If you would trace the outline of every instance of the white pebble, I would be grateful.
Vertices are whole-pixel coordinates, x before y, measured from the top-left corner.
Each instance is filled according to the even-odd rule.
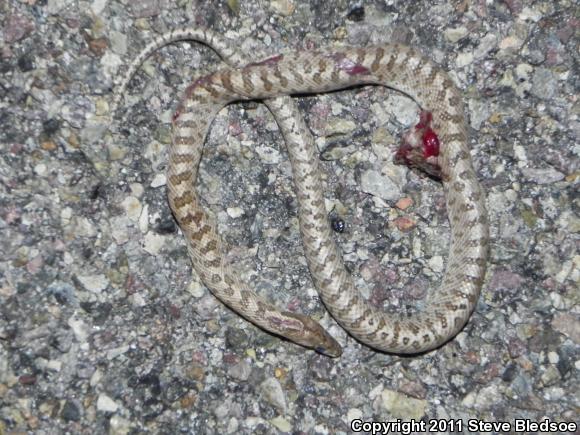
[[[83,320],[76,317],[75,314],[68,319],[67,323],[72,330],[78,342],[83,343],[81,342],[86,342],[88,335],[89,328],[83,321]]]
[[[106,289],[109,283],[105,275],[101,274],[92,275],[78,276],[77,277],[80,282],[86,290],[96,293],[99,293],[105,289]]]
[[[290,433],[292,429],[292,425],[284,418],[280,416],[278,416],[271,420],[270,419],[270,423],[280,431],[284,433]]]
[[[90,8],[92,12],[95,16],[99,16],[104,9],[107,3],[107,0],[96,0],[91,3]]]
[[[136,197],[140,197],[142,196],[144,192],[144,188],[142,184],[140,183],[131,183],[130,185],[131,193]]]
[[[281,155],[279,151],[271,147],[267,146],[258,146],[254,148],[256,152],[262,161],[267,164],[278,164],[281,160]]]
[[[118,404],[105,394],[100,394],[97,400],[97,409],[98,411],[107,412],[116,412],[119,407]]]
[[[347,413],[347,419],[349,422],[354,420],[357,419],[361,419],[363,415],[362,410],[361,410],[357,408],[350,408]]]
[[[553,307],[557,309],[564,309],[567,307],[566,306],[565,302],[560,294],[555,292],[551,292],[549,295],[551,302]]]
[[[187,289],[187,290],[192,296],[196,298],[200,298],[205,295],[205,287],[199,282],[200,281],[192,280],[189,285]]]
[[[142,212],[140,216],[138,225],[141,232],[141,233],[145,234],[148,232],[149,228],[149,217],[148,208],[149,208],[148,204],[145,204],[142,209]]]
[[[559,361],[559,357],[558,353],[552,351],[548,353],[548,359],[551,364],[557,364]]]
[[[40,163],[34,167],[34,171],[37,175],[42,176],[46,175],[47,171],[47,167],[44,163]]]
[[[150,232],[145,235],[144,240],[144,250],[152,255],[157,255],[162,248],[165,242],[165,237],[151,232]]]
[[[430,268],[435,272],[442,272],[444,264],[443,257],[438,255],[434,255],[428,262]]]
[[[238,207],[230,207],[226,209],[228,216],[235,219],[241,217],[243,214],[244,216],[244,211],[242,208]]]
[[[151,187],[155,188],[163,186],[166,184],[166,177],[164,173],[158,173],[153,179],[150,185]]]
[[[291,1],[287,0],[272,0],[270,3],[270,9],[276,14],[283,16],[288,16],[292,15],[295,9],[295,5]]]
[[[129,197],[125,198],[121,204],[127,216],[130,220],[137,223],[141,214],[142,208],[140,201],[136,197],[132,196],[127,196]]]

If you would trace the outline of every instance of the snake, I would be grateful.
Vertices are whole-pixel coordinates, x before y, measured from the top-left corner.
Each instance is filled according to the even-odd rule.
[[[321,300],[336,322],[358,341],[379,351],[395,354],[419,354],[438,348],[456,336],[467,323],[478,301],[486,272],[489,240],[489,225],[484,192],[478,180],[468,148],[469,137],[462,93],[443,69],[414,48],[397,43],[364,47],[332,46],[308,50],[295,50],[265,57],[257,61],[250,60],[233,48],[233,43],[215,32],[199,28],[178,28],[155,37],[130,64],[116,86],[110,112],[115,113],[131,79],[144,61],[163,46],[179,41],[194,41],[210,47],[225,62],[224,66],[191,82],[173,114],[166,180],[169,205],[185,238],[192,265],[204,285],[223,303],[244,318],[268,332],[329,357],[339,357],[343,347],[317,321],[303,314],[280,309],[256,293],[226,259],[227,247],[219,233],[216,219],[205,208],[195,186],[205,140],[213,120],[222,108],[231,103],[249,100],[261,100],[268,106],[280,128],[288,151],[299,208],[300,233],[310,274]],[[339,248],[334,240],[324,200],[318,157],[313,137],[291,95],[318,94],[364,85],[384,86],[405,94],[420,106],[420,121],[405,133],[394,157],[396,163],[405,164],[440,181],[444,194],[450,229],[450,239],[447,263],[439,287],[429,291],[423,303],[415,309],[402,312],[390,312],[370,304],[361,294],[346,268]]]

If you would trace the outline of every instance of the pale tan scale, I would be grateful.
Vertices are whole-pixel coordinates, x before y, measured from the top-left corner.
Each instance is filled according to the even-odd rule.
[[[167,44],[182,40],[196,40],[213,48],[230,66],[198,80],[190,86],[176,113],[167,177],[169,203],[187,240],[189,253],[194,267],[205,284],[219,299],[247,319],[268,331],[331,356],[340,356],[341,347],[317,322],[303,315],[281,311],[255,294],[224,259],[224,246],[214,221],[203,209],[192,182],[196,179],[203,144],[212,120],[220,109],[230,102],[249,99],[263,99],[276,118],[285,139],[292,165],[299,207],[301,233],[307,260],[313,280],[325,305],[339,324],[358,340],[376,349],[397,353],[418,353],[437,347],[456,335],[468,320],[478,300],[487,264],[488,229],[485,197],[471,163],[461,94],[446,74],[436,65],[412,49],[398,44],[364,48],[328,48],[323,50],[287,53],[249,64],[219,36],[204,30],[180,29],[158,37],[142,51],[124,76],[114,101],[116,107],[129,81],[141,63],[154,51]],[[440,287],[429,294],[422,310],[415,313],[388,314],[372,306],[361,297],[345,267],[327,221],[314,142],[296,106],[287,95],[295,93],[325,92],[363,84],[385,85],[405,93],[433,115],[433,127],[442,142],[438,159],[451,227],[451,240],[447,267]]]

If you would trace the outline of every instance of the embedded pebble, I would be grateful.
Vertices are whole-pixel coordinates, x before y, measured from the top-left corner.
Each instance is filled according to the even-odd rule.
[[[134,222],[137,222],[141,216],[142,208],[141,201],[140,203],[139,199],[133,196],[128,196],[123,200],[121,204],[124,209],[126,214],[128,218]]]
[[[109,422],[111,430],[111,435],[129,435],[131,432],[133,426],[130,421],[118,415],[114,415],[110,418]]]
[[[255,147],[255,151],[263,162],[267,164],[278,164],[281,160],[281,156],[279,151],[271,147],[267,146],[259,146]]]
[[[120,55],[125,55],[127,52],[127,37],[125,34],[113,30],[109,34],[109,40],[111,45],[111,49],[116,53]]]
[[[271,10],[275,13],[286,17],[292,15],[295,9],[295,6],[293,2],[289,0],[270,0],[270,6]]]
[[[574,341],[576,344],[580,344],[580,316],[572,314],[566,313],[562,313],[556,315],[552,321],[551,324],[554,329],[564,334]]]
[[[483,57],[487,55],[490,51],[496,47],[498,43],[498,38],[496,34],[492,32],[485,34],[485,36],[479,40],[476,50],[474,52],[474,57],[478,59]]]
[[[166,238],[163,236],[152,232],[148,232],[144,237],[143,247],[145,251],[152,255],[157,255],[161,250],[164,246]]]
[[[382,104],[374,103],[371,107],[373,111],[379,119],[388,119],[388,114],[395,116],[398,122],[403,125],[408,126],[414,125],[418,120],[418,111],[417,104],[411,99],[403,95],[394,95]]]
[[[396,391],[386,389],[381,393],[380,400],[381,407],[386,410],[395,418],[420,420],[424,415],[428,404],[426,400],[422,400],[416,399]]]
[[[93,0],[90,7],[93,14],[98,15],[103,11],[107,3],[107,0]]]
[[[406,197],[398,200],[395,206],[401,210],[405,210],[413,205],[413,200],[410,198]]]
[[[327,121],[325,130],[326,136],[341,135],[350,133],[356,129],[356,125],[353,120],[348,120],[341,118],[332,118]]]
[[[542,17],[542,13],[539,9],[532,7],[524,7],[518,16],[518,19],[523,21],[527,20],[531,20],[535,22],[539,21]]]
[[[80,421],[80,411],[78,406],[74,402],[67,400],[63,406],[61,413],[61,417],[66,421]]]
[[[460,27],[452,28],[448,28],[444,31],[444,35],[449,42],[454,43],[455,43],[469,34],[469,30],[466,27],[462,26],[458,26]]]
[[[290,433],[292,430],[292,426],[289,421],[284,418],[280,416],[278,416],[271,420],[270,421],[271,424],[282,433]]]
[[[71,233],[75,234],[78,237],[85,237],[89,238],[93,237],[97,235],[97,226],[90,220],[86,217],[76,216],[71,216]]]
[[[495,403],[499,400],[501,400],[501,396],[499,391],[496,385],[490,385],[479,389],[476,391],[468,393],[462,401],[463,405],[468,408],[473,409],[483,410],[488,409]]]
[[[45,164],[41,163],[34,167],[34,171],[37,175],[41,176],[45,176],[47,173],[47,167]]]
[[[160,13],[159,4],[159,0],[142,0],[131,4],[130,3],[132,12],[134,17],[139,18],[143,18],[156,16]]]
[[[111,220],[111,235],[117,244],[122,244],[126,243],[129,239],[128,225],[129,225],[128,219],[124,216],[120,217],[116,217]]]
[[[403,232],[405,232],[409,231],[414,228],[416,224],[415,220],[409,217],[404,216],[402,217],[396,218],[393,222],[396,228]]]
[[[230,207],[226,209],[227,215],[234,219],[238,218],[244,215],[244,211],[242,208],[238,207]]]
[[[97,399],[97,410],[103,412],[109,412],[113,413],[117,411],[119,409],[119,405],[112,399],[108,396],[104,394],[99,394],[98,398]]]
[[[247,381],[252,371],[251,367],[248,362],[244,358],[236,364],[228,369],[228,375],[237,380],[242,381]]]
[[[386,201],[392,201],[397,200],[400,196],[400,188],[398,184],[388,176],[384,175],[376,170],[368,169],[361,176],[361,188],[363,192],[376,196]]]
[[[68,319],[67,324],[73,332],[77,341],[81,343],[86,342],[89,332],[87,324],[81,319],[75,316],[72,316]]]
[[[138,226],[139,230],[144,234],[148,232],[149,224],[149,205],[145,204],[142,209],[142,211],[139,217]]]
[[[534,73],[532,80],[532,86],[530,90],[531,93],[539,98],[545,99],[549,99],[553,97],[557,91],[558,81],[552,71],[548,69],[544,68],[537,68]]]
[[[523,168],[522,173],[527,180],[534,182],[538,184],[547,184],[556,182],[564,179],[564,175],[558,171],[552,168],[540,169],[542,168]]]
[[[430,268],[435,272],[439,273],[443,272],[444,268],[444,261],[442,256],[436,255],[431,258],[428,262]]]
[[[268,378],[259,385],[260,396],[267,402],[276,408],[279,412],[284,413],[286,412],[286,398],[284,392],[280,383],[276,378]]]
[[[193,296],[197,298],[199,298],[205,295],[205,289],[203,285],[198,281],[194,280],[192,280],[187,290]]]
[[[3,32],[5,42],[9,44],[16,42],[28,36],[34,29],[34,25],[32,20],[25,16],[14,13],[11,13],[5,20]]]
[[[473,53],[469,52],[464,52],[466,53],[461,53],[457,55],[457,57],[455,61],[456,65],[458,68],[462,68],[473,63],[474,59],[474,57]]]
[[[85,289],[95,293],[99,293],[104,290],[108,287],[109,283],[105,275],[101,274],[94,275],[77,275],[77,278],[82,285]]]
[[[158,175],[157,173],[151,182],[150,185],[153,188],[161,187],[166,185],[166,175],[163,173],[159,173]]]

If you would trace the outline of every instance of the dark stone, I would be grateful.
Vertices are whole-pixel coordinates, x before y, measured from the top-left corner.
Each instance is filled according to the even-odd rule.
[[[575,358],[575,351],[569,347],[565,347],[558,350],[559,360],[556,367],[563,379],[572,369],[573,367],[573,362]]]
[[[106,321],[110,316],[112,309],[112,304],[107,302],[108,303],[99,304],[94,311],[94,320],[95,324],[100,325],[104,324]]]
[[[504,382],[508,382],[508,383],[513,381],[517,375],[518,372],[517,367],[515,364],[510,364],[504,371],[501,376],[501,377]]]
[[[33,59],[29,56],[28,55],[24,55],[19,58],[17,63],[19,68],[22,72],[26,72],[30,71],[34,69],[34,63]]]
[[[16,286],[17,293],[20,295],[24,294],[31,290],[33,288],[32,284],[31,284],[27,282],[18,282]]]
[[[150,393],[154,396],[159,396],[161,393],[161,384],[159,376],[155,373],[150,373],[145,375],[139,379],[139,383],[148,387]]]
[[[347,19],[353,21],[358,22],[363,20],[365,16],[365,12],[364,7],[360,6],[361,7],[355,7],[349,11],[347,15]]]
[[[248,337],[245,331],[235,328],[228,327],[225,334],[226,345],[228,349],[233,350],[243,350],[247,346],[248,342]]]
[[[100,182],[91,189],[90,196],[89,194],[90,199],[94,201],[100,197],[103,197],[104,189],[103,185]]]
[[[67,400],[64,405],[61,411],[61,418],[66,421],[80,421],[80,411],[78,407],[73,401]]]
[[[155,231],[159,234],[171,234],[176,232],[177,231],[177,227],[175,223],[175,221],[171,216],[167,216],[162,219],[159,219],[156,226]]]

